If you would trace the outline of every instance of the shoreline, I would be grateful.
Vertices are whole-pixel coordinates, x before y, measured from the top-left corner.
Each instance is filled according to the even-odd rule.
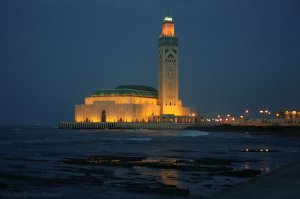
[[[266,199],[287,198],[298,198],[300,194],[300,172],[299,174],[300,166],[300,160],[292,163],[284,166],[269,173],[252,179],[249,181],[235,185],[233,187],[218,193],[210,198],[213,199],[228,199],[237,198],[250,199],[255,198],[257,199],[262,198]]]
[[[300,126],[249,126],[236,126],[225,125],[221,126],[203,127],[193,127],[185,128],[189,130],[194,130],[212,132],[248,132],[252,134],[258,134],[256,135],[263,134],[269,134],[283,136],[292,136],[299,137],[300,135]]]

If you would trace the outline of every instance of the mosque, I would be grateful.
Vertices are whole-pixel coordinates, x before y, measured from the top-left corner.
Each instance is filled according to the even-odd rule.
[[[102,89],[97,91],[86,97],[83,105],[75,105],[75,122],[160,122],[183,123],[189,123],[196,122],[197,118],[191,112],[189,107],[184,107],[179,97],[178,90],[178,38],[175,34],[174,29],[174,22],[170,14],[167,14],[162,23],[162,33],[158,40],[158,91],[151,87],[139,85],[122,85],[112,89]]]

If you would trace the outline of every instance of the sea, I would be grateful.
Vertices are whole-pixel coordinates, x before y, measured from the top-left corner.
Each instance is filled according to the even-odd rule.
[[[56,128],[39,126],[28,126],[24,127],[0,127],[0,198],[117,198],[208,198],[224,190],[233,188],[238,183],[249,181],[300,159],[300,137],[281,136],[273,134],[242,132],[209,132],[190,130],[145,130],[141,129],[115,130],[60,129]]]

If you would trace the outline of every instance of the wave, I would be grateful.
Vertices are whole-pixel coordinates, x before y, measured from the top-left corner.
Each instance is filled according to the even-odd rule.
[[[39,144],[44,143],[42,144],[47,143],[45,144],[50,143],[62,143],[67,141],[63,139],[35,139],[33,140],[12,140],[4,141],[0,142],[0,145],[15,144]]]
[[[153,139],[151,138],[136,138],[132,137],[134,138],[105,138],[102,140],[106,140],[121,141],[149,141]]]
[[[208,132],[200,131],[177,131],[174,135],[174,136],[179,137],[193,137],[206,136],[210,134]]]
[[[85,143],[94,142],[113,141],[119,141],[117,142],[124,141],[131,141],[144,142],[142,141],[148,142],[152,140],[152,138],[144,138],[132,137],[130,138],[109,138],[91,139],[43,139],[25,140],[14,140],[2,141],[1,140],[0,145],[22,144],[51,144],[58,143],[56,144],[63,143]]]

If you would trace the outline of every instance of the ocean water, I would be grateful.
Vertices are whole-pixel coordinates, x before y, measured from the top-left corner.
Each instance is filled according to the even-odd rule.
[[[181,130],[80,130],[49,128],[28,128],[0,128],[0,198],[152,198],[208,198],[214,194],[231,187],[238,183],[250,180],[255,176],[243,175],[249,171],[262,175],[280,167],[298,160],[300,156],[300,137],[288,137],[273,135],[253,135],[247,132],[236,133],[224,132],[208,132]],[[91,161],[91,157],[96,157],[97,161]]]

